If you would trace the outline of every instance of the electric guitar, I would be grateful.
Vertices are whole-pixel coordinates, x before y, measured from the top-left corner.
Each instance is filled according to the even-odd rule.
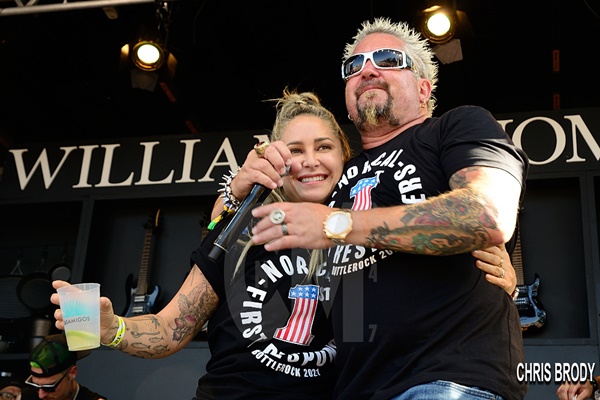
[[[540,278],[536,272],[534,281],[531,285],[524,284],[524,278],[522,258],[520,232],[520,228],[517,228],[517,238],[514,250],[511,256],[511,261],[515,270],[517,279],[517,287],[519,291],[518,296],[515,301],[520,317],[521,327],[522,332],[531,328],[541,328],[544,324],[546,320],[546,312],[543,307],[541,302],[538,297],[538,292],[540,284]]]
[[[151,216],[145,225],[146,230],[145,235],[143,249],[136,287],[133,287],[133,275],[128,275],[126,288],[131,291],[128,294],[128,305],[124,314],[127,317],[152,313],[156,301],[160,292],[160,287],[157,285],[154,286],[152,293],[148,293],[148,273],[151,253],[153,236],[155,229],[158,225],[160,210],[159,208],[154,217]]]

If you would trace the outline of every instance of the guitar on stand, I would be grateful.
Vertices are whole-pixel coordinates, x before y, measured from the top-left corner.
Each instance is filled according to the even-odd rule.
[[[156,301],[160,292],[160,287],[155,285],[152,292],[148,294],[148,274],[154,234],[159,222],[160,208],[153,217],[152,215],[144,226],[146,230],[145,235],[143,249],[137,281],[137,285],[133,288],[133,275],[128,275],[126,288],[131,292],[128,295],[128,305],[124,314],[127,317],[152,313]]]
[[[517,238],[514,250],[511,256],[511,261],[515,270],[517,279],[517,287],[519,291],[518,296],[515,301],[520,317],[521,329],[523,331],[533,328],[541,328],[544,324],[546,320],[546,313],[538,297],[538,292],[540,284],[540,279],[537,272],[533,283],[528,285],[524,283],[524,277],[522,259],[520,229],[518,226],[517,231]]]

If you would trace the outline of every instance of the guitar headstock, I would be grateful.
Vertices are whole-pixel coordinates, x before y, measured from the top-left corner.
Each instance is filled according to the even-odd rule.
[[[161,219],[160,215],[161,209],[156,209],[158,210],[154,211],[150,214],[148,219],[144,226],[146,230],[155,230],[159,225],[160,217]]]

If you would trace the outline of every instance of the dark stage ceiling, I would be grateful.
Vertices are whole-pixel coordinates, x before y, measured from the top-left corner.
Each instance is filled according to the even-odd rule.
[[[242,2],[181,0],[169,1],[170,17],[168,49],[177,59],[176,73],[168,85],[172,98],[160,86],[153,92],[131,87],[127,69],[120,68],[120,47],[136,37],[140,26],[155,26],[155,5],[151,3],[117,6],[118,18],[109,20],[102,8],[10,15],[1,12],[15,6],[14,1],[0,0],[0,150],[21,143],[232,131],[269,129],[274,116],[272,104],[264,101],[279,96],[285,86],[316,91],[342,123],[347,123],[339,66],[343,48],[363,20],[385,15],[395,20],[412,21],[426,1],[246,1]],[[472,34],[462,34],[463,61],[440,65],[439,100],[438,113],[461,104],[478,104],[495,114],[552,110],[554,94],[560,94],[560,106],[564,109],[600,106],[597,43],[600,20],[600,2],[596,0],[517,1],[457,0],[458,9],[465,12],[471,24]],[[553,50],[560,50],[560,70],[553,73]]]

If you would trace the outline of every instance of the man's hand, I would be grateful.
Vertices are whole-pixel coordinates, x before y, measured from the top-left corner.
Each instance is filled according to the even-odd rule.
[[[577,383],[564,382],[558,389],[556,393],[559,400],[584,400],[589,398],[593,398],[592,387],[591,382]]]
[[[272,251],[288,248],[325,249],[333,245],[325,235],[323,229],[323,222],[328,214],[335,210],[324,205],[311,203],[274,203],[255,208],[252,212],[253,216],[262,220],[255,225],[252,231],[254,242],[260,244],[265,243],[265,250]],[[273,210],[280,210],[284,212],[285,216],[282,224],[274,224],[269,217]],[[283,224],[287,227],[287,234],[284,234]]]

